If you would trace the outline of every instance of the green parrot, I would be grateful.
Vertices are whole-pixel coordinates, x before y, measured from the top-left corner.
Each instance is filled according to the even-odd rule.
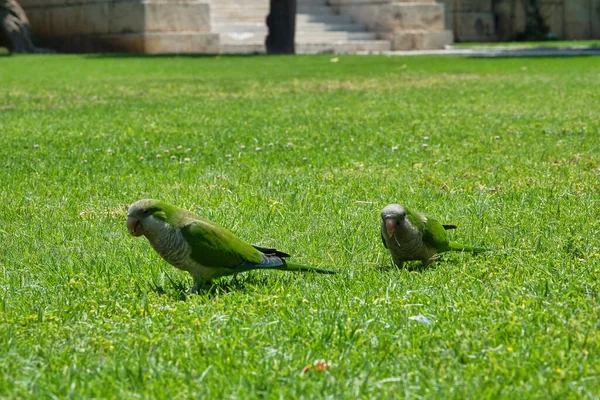
[[[284,259],[290,255],[275,249],[253,246],[243,241],[224,228],[191,212],[159,200],[144,199],[136,202],[129,207],[127,215],[127,229],[134,237],[144,235],[158,254],[170,264],[179,269],[187,271],[192,275],[195,283],[190,293],[196,293],[201,285],[207,285],[216,278],[256,269],[273,269],[289,271],[311,271],[333,275],[336,271],[290,262]]]
[[[420,213],[414,212],[399,204],[389,204],[381,212],[382,223],[381,228],[381,235],[384,246],[388,249],[396,266],[401,267],[405,261],[421,260],[425,266],[439,258],[439,253],[450,251],[462,251],[476,253],[494,250],[489,248],[473,247],[457,243],[449,240],[446,230],[456,229],[456,225],[443,225],[435,219]]]

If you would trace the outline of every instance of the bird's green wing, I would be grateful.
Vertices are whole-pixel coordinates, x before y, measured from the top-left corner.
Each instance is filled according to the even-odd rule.
[[[261,263],[263,259],[261,252],[239,238],[224,228],[213,223],[207,220],[194,220],[181,228],[181,233],[192,249],[191,258],[195,261],[207,267],[220,268],[227,267],[231,268],[247,262],[254,263]]]
[[[435,248],[438,252],[442,251],[446,251],[450,250],[449,240],[446,231],[444,227],[440,222],[435,219],[430,217],[426,217],[426,219],[423,234],[423,241],[427,246]]]

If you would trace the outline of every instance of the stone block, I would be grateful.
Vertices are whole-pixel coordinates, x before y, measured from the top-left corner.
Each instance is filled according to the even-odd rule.
[[[540,12],[551,33],[562,39],[590,39],[594,37],[594,24],[600,24],[600,0],[540,0]],[[510,40],[525,29],[525,0],[497,0],[494,9],[497,23],[496,27],[498,38],[502,40]]]
[[[366,40],[368,41],[349,41],[342,43],[296,43],[296,51],[301,54],[343,54],[366,53],[378,53],[388,51],[390,50],[390,42],[388,41],[376,40],[372,41]]]
[[[139,1],[131,1],[109,2],[105,0],[85,1],[68,5],[69,0],[63,0],[63,4],[48,4],[44,6],[32,6],[25,9],[29,17],[34,34],[41,36],[58,36],[70,34],[104,34],[124,32],[143,32],[145,28],[145,5]]]
[[[452,44],[453,40],[453,33],[449,30],[445,30],[441,31],[406,31],[394,34],[391,38],[391,50],[430,50],[443,49],[447,46]]]
[[[101,2],[106,3],[106,0],[19,0],[20,5],[24,8],[41,7],[48,7],[61,6],[61,7]],[[125,1],[133,1],[138,2],[141,0],[122,0]]]
[[[591,32],[592,30],[591,38],[594,39],[600,39],[600,0],[596,0],[594,3],[591,17],[592,25]]]
[[[492,0],[457,0],[455,3],[454,11],[465,12],[481,12],[483,13],[488,12],[492,12],[493,10]]]
[[[29,17],[34,35],[61,51],[74,52],[119,51],[158,53],[162,51],[175,53],[186,52],[218,52],[218,34],[210,34],[210,11],[208,1],[186,0],[21,0]]]
[[[564,24],[564,5],[560,2],[555,0],[549,1],[540,2],[540,12],[544,21],[547,25],[549,29],[550,33],[555,34],[559,39],[565,37]]]
[[[445,28],[451,30],[453,30],[453,21],[452,16],[453,14],[454,0],[438,0],[438,4],[439,3],[444,6],[445,24]]]
[[[186,33],[141,33],[94,35],[71,35],[62,39],[63,46],[61,50],[67,52],[72,51],[79,52],[83,51],[88,52],[108,52],[129,53],[162,54],[203,53],[217,54],[219,50],[219,39],[217,34],[188,32]]]
[[[494,16],[492,13],[472,13],[474,12],[465,13],[457,12],[452,15],[454,22],[454,32],[456,40],[468,42],[473,41],[480,41],[484,42],[489,41],[493,41],[497,38],[495,29]]]
[[[215,54],[219,52],[219,39],[218,34],[206,33],[146,33],[144,43],[144,53],[151,54],[169,54],[192,53],[204,53]]]
[[[389,4],[395,1],[393,0],[329,0],[327,4],[334,6],[341,6],[358,5],[362,6],[375,5]]]
[[[34,35],[39,36],[59,36],[74,33],[80,34],[99,33],[108,33],[110,11],[107,5],[99,3],[83,3],[69,7],[50,6],[46,7],[35,7],[25,9],[30,21]]]
[[[444,4],[446,12],[493,12],[492,0],[438,0],[438,3]]]
[[[47,4],[37,3],[37,0],[26,0],[26,4],[30,4],[25,10],[29,17],[35,35],[63,35],[71,33],[84,34],[100,34],[146,32],[210,32],[210,21],[209,4],[196,1],[181,1],[171,2],[151,0],[142,1],[138,0],[132,1],[84,0],[76,2],[69,0],[48,0]]]
[[[337,5],[333,5],[333,8],[338,12],[342,14],[349,15],[356,21],[364,25],[369,31],[386,31],[385,26],[379,23],[379,17],[385,5],[357,4],[338,3]]]
[[[394,3],[389,6],[379,15],[380,19],[380,24],[384,25],[389,31],[396,32],[406,30],[416,30],[437,31],[444,30],[445,26],[445,17],[442,6],[438,4],[402,3]]]
[[[241,45],[237,44],[229,44],[225,43],[220,45],[220,54],[262,54],[266,53],[266,47],[264,43],[260,44],[256,43],[252,44],[245,44]]]
[[[210,32],[210,8],[209,4],[188,1],[184,2],[161,2],[154,1],[145,3],[145,32]]]
[[[497,39],[501,41],[512,40],[517,32],[524,30],[524,11],[522,1],[524,0],[497,0],[494,7],[495,18],[496,20],[495,26]]]
[[[565,38],[572,40],[579,40],[586,39],[591,37],[591,23],[590,19],[592,10],[591,4],[587,1],[584,2],[580,1],[565,1],[564,10],[565,19],[564,23],[565,29]]]
[[[118,34],[98,36],[95,37],[96,46],[101,49],[93,52],[105,52],[128,53],[134,53],[141,54],[145,53],[145,35],[142,33],[128,33],[124,34]]]
[[[424,35],[423,42],[423,49],[429,50],[430,49],[443,49],[451,45],[454,41],[454,35],[452,30],[441,30],[443,31],[428,32]]]
[[[338,11],[343,14],[347,14],[352,16],[354,20],[363,24],[370,30],[378,32],[384,32],[404,30],[433,30],[437,31],[445,29],[445,22],[444,9],[443,5],[435,2],[405,2],[374,0],[330,0],[330,4]]]
[[[146,4],[139,1],[119,1],[104,5],[108,8],[108,16],[106,16],[109,28],[104,33],[108,34],[129,33],[139,33],[144,32],[146,24],[145,21],[145,16]],[[73,6],[66,8],[68,9],[75,10],[77,6]]]

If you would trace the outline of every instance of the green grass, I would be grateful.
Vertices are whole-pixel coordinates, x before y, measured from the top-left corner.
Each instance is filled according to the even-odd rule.
[[[421,398],[596,398],[600,390],[600,238],[600,75],[600,57],[503,59],[432,57],[338,56],[263,57],[167,57],[15,56],[0,59],[0,338],[0,398]],[[259,271],[219,281],[217,290],[180,301],[180,289],[192,286],[191,278],[162,261],[143,238],[129,237],[124,226],[126,205],[145,197],[165,199],[220,223],[251,243],[281,248],[299,261],[342,271],[336,276]],[[393,269],[379,236],[379,210],[394,201],[459,225],[451,235],[456,241],[501,248],[497,252],[478,255],[448,254],[433,268],[420,272]],[[331,363],[329,370],[301,370],[319,358]],[[430,325],[411,318],[422,315]]]
[[[550,40],[548,41],[526,42],[488,42],[484,43],[480,42],[472,42],[454,43],[452,47],[461,48],[471,48],[475,49],[482,48],[494,48],[498,47],[507,48],[521,48],[525,49],[536,48],[575,48],[588,47],[592,48],[600,46],[600,40]]]

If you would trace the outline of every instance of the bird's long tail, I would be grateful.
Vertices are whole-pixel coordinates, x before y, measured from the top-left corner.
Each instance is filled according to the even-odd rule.
[[[311,271],[324,274],[336,274],[338,271],[315,267],[313,266],[286,261],[283,257],[275,255],[263,255],[263,262],[258,264],[256,263],[245,263],[234,267],[237,272],[243,272],[256,269],[265,269],[289,271]]]
[[[310,271],[319,273],[324,274],[334,274],[338,273],[338,271],[327,269],[297,263],[293,262],[290,262],[286,260],[283,266],[287,267],[286,271],[287,270],[294,271]]]
[[[470,246],[451,241],[450,244],[450,249],[453,251],[459,251],[475,253],[479,253],[497,250],[494,248],[489,248]]]

